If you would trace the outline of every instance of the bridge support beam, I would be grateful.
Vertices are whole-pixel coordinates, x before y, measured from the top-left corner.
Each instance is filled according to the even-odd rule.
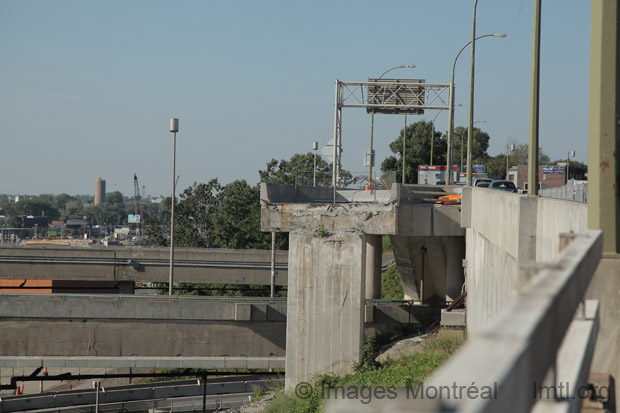
[[[313,231],[298,230],[290,232],[289,243],[289,281],[287,305],[286,368],[285,388],[291,392],[299,382],[310,380],[314,375],[329,372],[341,375],[352,372],[353,363],[359,361],[364,329],[363,318],[365,290],[366,249],[367,245],[365,233],[357,231],[340,231],[321,236]]]

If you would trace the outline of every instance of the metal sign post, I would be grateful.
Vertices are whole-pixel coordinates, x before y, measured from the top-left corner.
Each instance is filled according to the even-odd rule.
[[[342,131],[342,109],[346,107],[357,108],[365,108],[368,113],[403,114],[423,114],[425,110],[449,110],[448,98],[444,96],[449,93],[450,84],[439,84],[427,83],[422,79],[369,79],[369,82],[343,82],[336,79],[335,104],[334,133],[332,158],[332,182],[334,189],[333,202],[336,203],[336,187],[339,181],[339,173],[341,166],[342,143],[341,139]]]

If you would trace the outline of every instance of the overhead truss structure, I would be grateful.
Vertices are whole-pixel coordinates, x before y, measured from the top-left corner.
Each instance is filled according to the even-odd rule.
[[[441,84],[427,83],[422,79],[369,79],[369,82],[344,82],[336,80],[334,137],[333,172],[333,187],[337,186],[340,177],[342,144],[341,140],[342,122],[342,108],[365,108],[368,113],[405,114],[423,114],[425,110],[449,110],[450,84]]]

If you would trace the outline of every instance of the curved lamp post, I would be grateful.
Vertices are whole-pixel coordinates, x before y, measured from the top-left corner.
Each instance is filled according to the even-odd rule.
[[[372,169],[373,167],[372,162],[373,144],[374,122],[374,108],[371,113],[371,122],[370,145],[370,153],[371,161],[369,167],[369,185],[372,181]],[[382,78],[386,74],[391,71],[396,69],[407,68],[414,68],[417,66],[413,64],[407,65],[401,65],[393,67],[385,71],[379,76],[378,80]]]
[[[452,70],[452,74],[450,86],[449,103],[449,123],[447,149],[447,156],[446,185],[452,184],[452,176],[451,172],[452,160],[452,140],[454,128],[454,85],[455,69],[458,58],[465,48],[473,42],[470,41],[464,45],[457,54],[454,60]],[[503,33],[497,34],[488,34],[479,36],[474,39],[475,40],[487,37],[507,37],[507,35]],[[471,169],[468,164],[468,171]],[[469,148],[469,141],[468,146]]]

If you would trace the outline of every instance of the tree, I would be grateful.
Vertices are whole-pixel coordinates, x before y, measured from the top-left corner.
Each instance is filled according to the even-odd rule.
[[[106,224],[113,225],[119,225],[126,224],[128,215],[134,213],[133,205],[129,203],[108,203],[106,199],[106,202],[98,205],[91,205],[84,208],[79,212],[82,215],[86,215],[90,225],[102,225]]]
[[[521,165],[525,165],[529,164],[529,144],[516,144],[514,150],[510,153],[509,158],[509,166]],[[540,147],[538,152],[539,156],[538,161],[539,165],[547,165],[551,163],[551,159],[543,151]],[[503,154],[504,158],[505,163],[505,154]]]
[[[267,168],[264,170],[259,170],[260,182],[305,186],[313,186],[314,180],[314,154],[310,152],[306,154],[296,154],[292,156],[290,160],[279,160],[273,159],[267,163]],[[316,186],[331,186],[332,182],[332,167],[322,158],[317,155],[316,174]],[[341,180],[339,185],[346,186],[357,183],[360,180],[353,176],[350,171],[341,168],[340,173]]]
[[[487,174],[491,176],[500,178],[504,179],[506,172],[506,156],[501,154],[492,157],[488,157],[483,159],[478,159],[474,160],[474,164],[485,164],[487,168]]]
[[[76,214],[81,214],[84,208],[83,203],[81,200],[77,199],[71,199],[66,202],[65,206],[65,210],[64,212],[65,216]]]
[[[179,247],[189,247],[210,248],[217,247],[215,240],[214,216],[219,212],[221,206],[222,188],[217,178],[211,180],[206,184],[203,183],[194,187],[189,187],[179,196],[179,200],[175,211],[175,241]],[[167,217],[167,222],[170,222],[170,197],[165,201],[165,209]]]
[[[488,156],[474,159],[473,163],[478,163],[485,164],[487,168],[487,173],[492,176],[505,178],[506,174],[506,153],[501,153],[492,157]],[[508,155],[508,166],[527,165],[529,156],[528,149],[528,144],[516,144],[514,150]],[[551,164],[550,158],[539,148],[539,166]]]
[[[73,199],[71,196],[65,193],[61,193],[55,197],[55,200],[56,208],[63,213],[64,213],[68,202]]]
[[[224,186],[220,186],[218,179],[212,179],[209,183],[187,188],[180,196],[175,209],[175,245],[181,247],[204,248],[265,249],[271,248],[271,235],[260,230],[260,187],[256,185],[252,187],[244,180],[238,180]],[[162,219],[159,223],[153,220],[149,221],[149,229],[147,233],[150,239],[149,245],[166,246],[167,242],[161,230],[160,222],[163,222],[170,232],[171,199],[167,198],[164,202],[164,206],[161,214]],[[287,245],[287,240],[283,237],[279,237],[277,247],[283,250]]]
[[[270,234],[261,232],[260,223],[260,187],[256,184],[253,188],[244,180],[237,180],[227,185],[222,189],[220,211],[214,218],[215,235],[218,247],[240,249],[244,248],[255,249],[269,249],[271,245]]]
[[[461,164],[461,152],[463,156],[463,164],[467,164],[467,151],[468,129],[462,126],[455,127],[453,139],[454,149],[453,160],[457,163]],[[473,129],[472,152],[472,159],[483,159],[488,157],[487,151],[489,146],[490,136],[485,132],[478,128],[474,127]]]
[[[122,193],[118,191],[113,191],[115,192],[106,193],[105,198],[105,203],[108,204],[120,204],[124,203],[123,197]]]
[[[406,150],[406,183],[417,183],[417,169],[419,165],[427,165],[430,161],[430,152],[431,136],[433,132],[432,123],[424,120],[406,126],[406,129],[401,130],[399,137],[389,145],[392,152],[399,155],[399,159],[394,156],[390,156],[384,160],[381,166],[381,170],[386,171],[396,171],[397,178],[402,175],[403,135],[405,134]],[[441,132],[435,130],[434,134],[433,151],[433,164],[445,164],[446,141],[442,136]]]
[[[235,181],[222,187],[216,179],[212,179],[209,183],[187,188],[181,195],[175,210],[175,245],[182,247],[203,247],[247,249],[267,249],[271,247],[271,235],[260,231],[260,189],[259,185],[251,186],[244,180]],[[269,288],[264,286],[216,284],[188,284],[184,283],[179,285],[185,294],[198,295],[255,296],[269,296],[270,292]],[[163,234],[159,222],[151,219],[148,224],[149,245],[167,246],[168,241]],[[167,198],[162,214],[169,228],[171,199]],[[277,247],[286,247],[288,241],[286,237],[279,237]],[[166,284],[161,284],[162,292],[167,292]]]
[[[296,154],[292,156],[290,160],[283,160],[277,161],[275,158],[268,162],[265,170],[259,170],[260,181],[263,182],[296,185],[301,185],[312,186],[314,174],[314,154],[310,152],[306,154]],[[316,180],[318,186],[327,186],[331,184],[331,166],[321,157],[317,155],[316,172]]]

